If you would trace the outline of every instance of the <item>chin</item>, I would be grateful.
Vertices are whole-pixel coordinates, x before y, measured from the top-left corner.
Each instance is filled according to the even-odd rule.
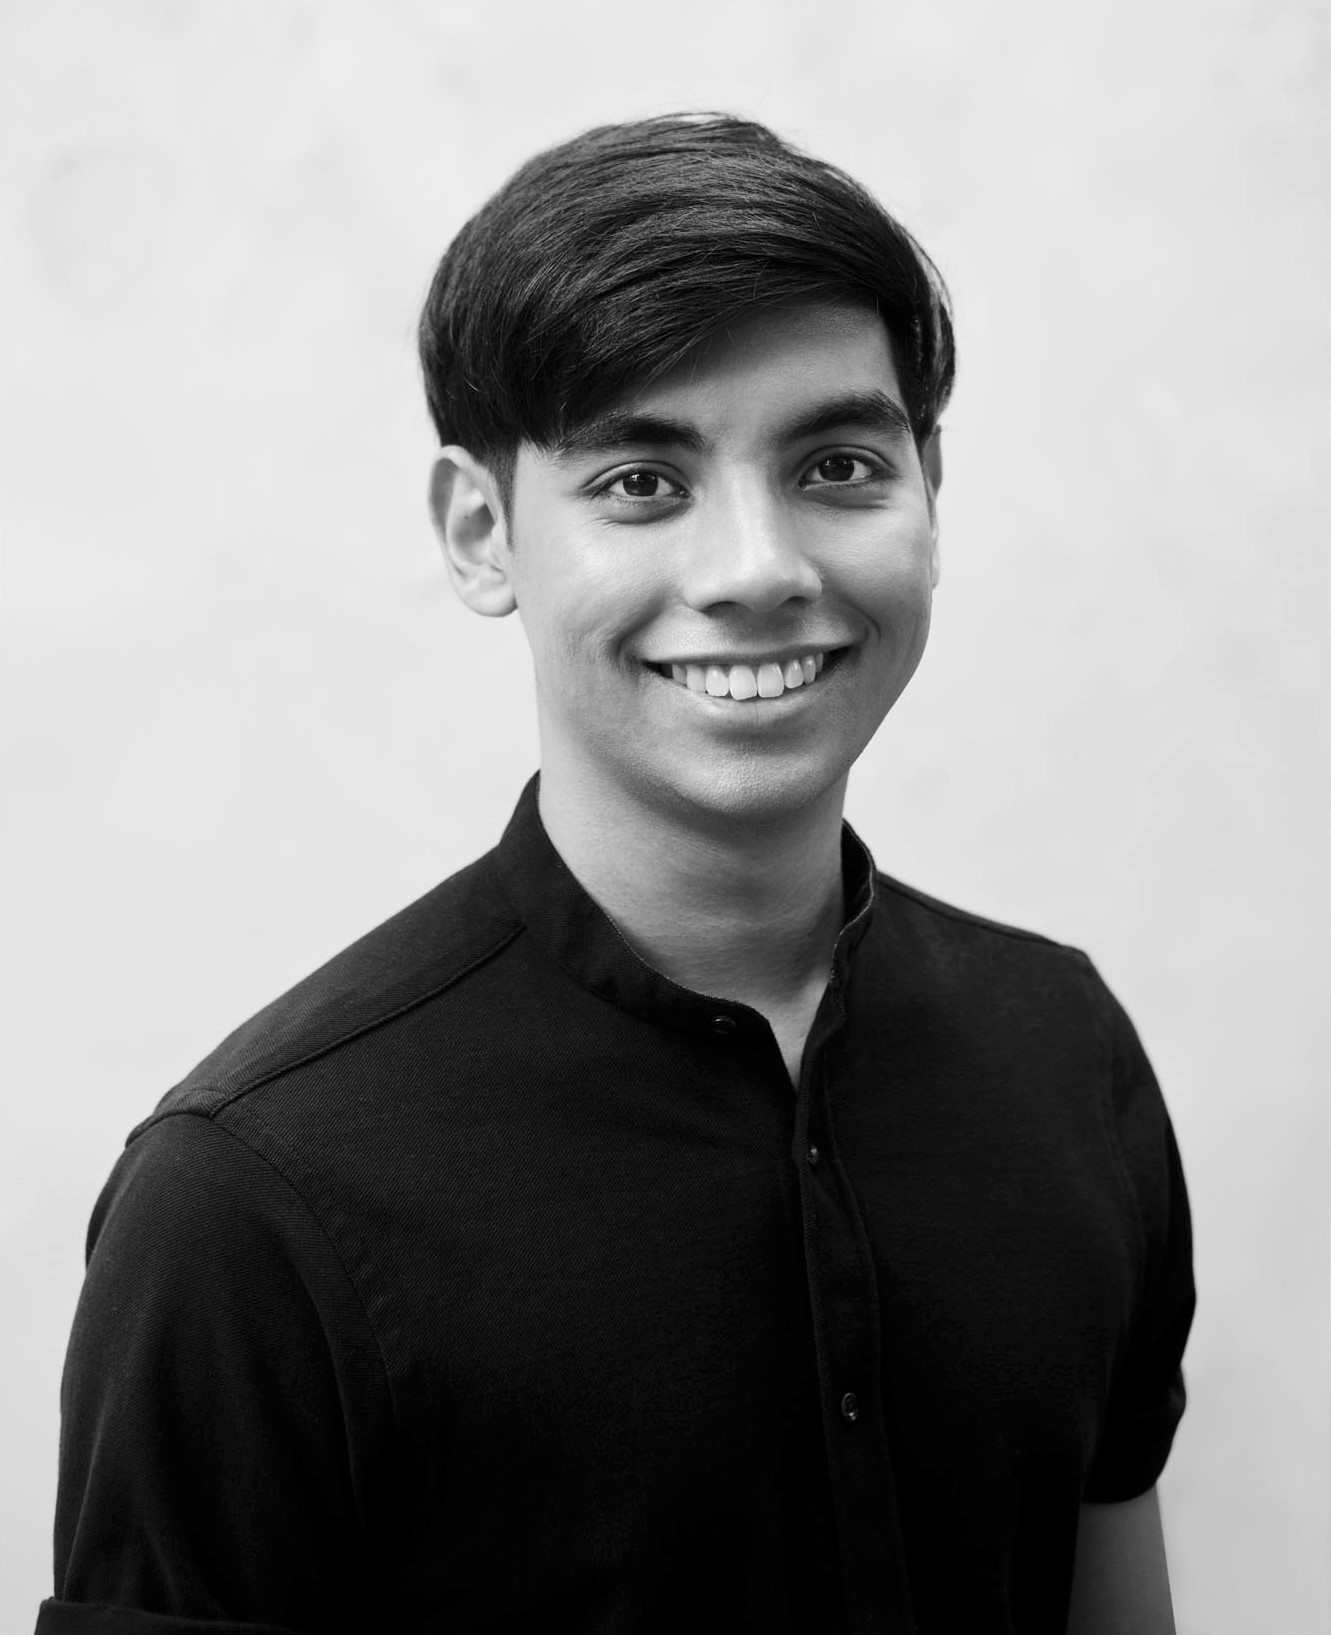
[[[776,761],[762,756],[745,757],[731,754],[724,765],[656,770],[649,800],[684,820],[751,827],[783,823],[806,812],[847,777],[850,766],[818,759],[792,767],[785,756]]]

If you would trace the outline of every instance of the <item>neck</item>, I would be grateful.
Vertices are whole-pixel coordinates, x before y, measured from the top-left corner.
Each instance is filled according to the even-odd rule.
[[[690,990],[746,1003],[770,1015],[815,1007],[828,976],[833,948],[844,921],[840,839],[846,777],[809,804],[763,824],[664,810],[543,758],[539,810],[548,835],[575,877],[605,911],[641,959]]]

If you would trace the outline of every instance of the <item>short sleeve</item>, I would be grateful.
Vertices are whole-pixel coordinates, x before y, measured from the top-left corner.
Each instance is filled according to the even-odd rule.
[[[1182,1164],[1174,1130],[1154,1073],[1128,1015],[1096,977],[1105,1011],[1111,1066],[1111,1121],[1139,1219],[1144,1260],[1128,1332],[1112,1378],[1108,1405],[1082,1495],[1086,1502],[1111,1503],[1135,1498],[1153,1487],[1166,1463],[1186,1402],[1182,1361],[1195,1310],[1191,1216]]]
[[[370,1563],[359,1468],[378,1389],[368,1325],[334,1252],[299,1196],[262,1156],[207,1117],[181,1113],[150,1124],[120,1156],[92,1214],[86,1271],[62,1376],[60,1457],[55,1529],[55,1595],[38,1612],[37,1635],[184,1635],[184,1631],[303,1631],[347,1628],[364,1600]]]

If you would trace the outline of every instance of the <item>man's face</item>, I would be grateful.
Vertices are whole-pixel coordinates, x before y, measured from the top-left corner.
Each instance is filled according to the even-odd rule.
[[[762,824],[800,808],[842,782],[915,671],[925,645],[937,568],[934,490],[910,435],[887,333],[876,315],[852,306],[807,306],[763,313],[734,325],[663,379],[624,400],[556,452],[519,449],[503,561],[535,662],[543,766],[580,780],[587,795],[624,796],[687,816]]]

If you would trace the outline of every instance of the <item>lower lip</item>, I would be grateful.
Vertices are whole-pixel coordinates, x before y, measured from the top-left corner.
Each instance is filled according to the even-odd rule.
[[[765,698],[759,695],[743,700],[734,699],[728,694],[719,696],[696,691],[662,674],[649,665],[645,667],[649,673],[664,684],[704,707],[710,706],[721,715],[732,715],[741,720],[757,722],[766,717],[785,716],[807,704],[810,697],[818,694],[830,675],[838,671],[850,649],[839,649],[828,653],[822,670],[813,682],[785,689],[780,696]]]

